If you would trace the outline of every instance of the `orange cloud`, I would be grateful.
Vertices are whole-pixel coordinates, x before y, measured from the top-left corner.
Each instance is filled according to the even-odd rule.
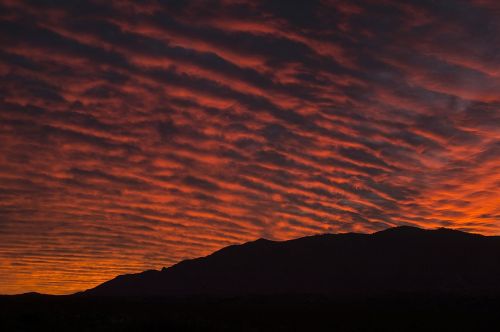
[[[0,293],[41,292],[63,294],[89,288],[116,275],[171,265],[179,260],[205,255],[221,247],[262,237],[284,239],[325,232],[373,231],[396,225],[442,226],[489,234],[500,234],[500,138],[498,52],[500,25],[492,12],[496,2],[480,0],[443,7],[436,3],[401,4],[397,1],[362,1],[356,5],[343,1],[305,2],[294,7],[278,7],[267,1],[186,2],[177,6],[158,1],[85,1],[85,5],[0,0],[0,29],[5,45],[0,53],[1,98],[0,107]]]

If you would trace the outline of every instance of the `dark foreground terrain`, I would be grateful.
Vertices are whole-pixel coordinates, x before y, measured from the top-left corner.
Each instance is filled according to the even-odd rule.
[[[500,237],[471,234],[447,229],[425,230],[412,227],[399,227],[371,234],[335,234],[314,236],[283,242],[260,240],[224,248],[208,256],[182,262],[159,271],[151,270],[140,273],[119,276],[92,289],[69,296],[47,296],[31,294],[0,298],[0,331],[398,331],[500,331]]]
[[[317,297],[248,297],[244,298],[167,300],[158,298],[143,298],[55,297],[35,295],[0,298],[0,331],[399,331],[496,331],[500,325],[500,298],[488,297],[478,298],[468,297],[407,295],[350,300],[332,299]]]

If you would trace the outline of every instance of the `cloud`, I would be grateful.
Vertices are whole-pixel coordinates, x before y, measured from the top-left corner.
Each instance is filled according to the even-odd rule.
[[[288,6],[275,1],[158,1],[5,1],[0,1],[0,33],[5,42],[0,54],[1,94],[0,137],[0,293],[36,292],[65,293],[89,288],[118,274],[164,267],[183,259],[207,254],[223,246],[263,237],[285,239],[325,232],[354,231],[370,232],[394,225],[443,226],[488,234],[499,234],[499,147],[500,25],[494,13],[496,1],[331,1],[311,1]]]

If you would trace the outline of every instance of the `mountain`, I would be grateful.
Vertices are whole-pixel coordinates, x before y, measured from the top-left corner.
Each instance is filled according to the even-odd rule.
[[[168,297],[197,296],[294,295],[312,294],[341,296],[390,294],[395,293],[450,293],[464,295],[483,295],[500,294],[500,236],[485,236],[447,229],[427,230],[404,226],[389,229],[371,234],[346,233],[317,235],[281,242],[262,239],[240,245],[229,246],[205,257],[184,261],[160,271],[151,270],[136,274],[121,275],[83,293],[90,296],[155,296]]]

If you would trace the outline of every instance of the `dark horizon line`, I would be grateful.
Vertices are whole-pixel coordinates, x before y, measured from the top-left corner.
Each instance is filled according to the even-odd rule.
[[[311,238],[324,236],[347,235],[365,235],[367,236],[374,235],[386,232],[408,230],[406,231],[425,232],[447,232],[460,233],[473,236],[490,237],[488,238],[496,237],[500,237],[500,235],[486,235],[478,233],[469,232],[454,228],[442,227],[426,228],[410,225],[401,225],[397,226],[389,227],[382,230],[374,231],[370,233],[356,232],[321,233],[284,240],[272,240],[264,238],[260,238],[242,243],[225,246],[208,254],[208,255],[191,258],[187,258],[179,261],[167,267],[163,267],[157,270],[155,269],[151,269],[138,272],[134,272],[122,274],[125,275],[139,273],[146,271],[161,271],[175,265],[188,260],[206,257],[226,248],[234,246],[241,246],[260,241],[265,241],[277,243],[283,243],[307,238]],[[59,297],[72,296],[83,292],[87,290],[83,290],[74,293],[62,294],[57,294],[41,293],[34,291],[30,291],[22,293],[12,294],[0,294],[0,296],[50,296]]]

